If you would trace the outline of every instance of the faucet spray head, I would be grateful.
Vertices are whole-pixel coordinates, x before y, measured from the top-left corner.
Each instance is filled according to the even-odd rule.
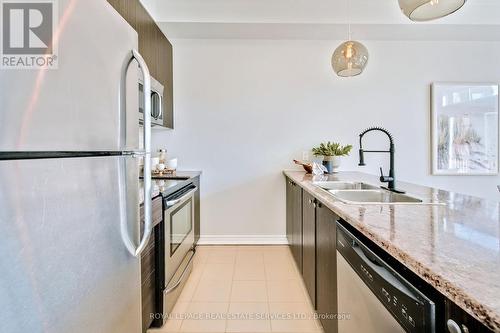
[[[363,149],[359,149],[359,164],[357,165],[361,166],[365,166],[366,165],[364,161],[364,153]]]

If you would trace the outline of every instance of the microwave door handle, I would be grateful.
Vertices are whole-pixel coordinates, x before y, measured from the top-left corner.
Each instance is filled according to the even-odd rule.
[[[157,93],[158,95],[159,104],[158,107],[158,119],[161,119],[163,115],[163,99],[161,95]]]
[[[195,192],[199,189],[195,186],[194,188],[181,197],[177,199],[171,200],[167,200],[166,204],[167,208],[170,208],[183,201],[189,197]]]
[[[152,88],[151,92],[152,110],[152,116],[153,116],[155,120],[161,119],[163,113],[162,104],[162,98],[160,94]]]
[[[152,214],[152,191],[151,168],[151,101],[150,97],[151,93],[151,82],[149,70],[142,56],[134,49],[129,54],[125,60],[122,69],[120,88],[121,95],[120,98],[120,147],[126,147],[126,81],[127,71],[134,58],[137,62],[143,79],[144,102],[143,127],[143,136],[144,152],[142,152],[144,159],[144,171],[143,175],[144,195],[144,232],[137,248],[132,247],[129,234],[122,236],[125,245],[128,250],[133,256],[138,257],[145,249],[151,235],[153,227]]]

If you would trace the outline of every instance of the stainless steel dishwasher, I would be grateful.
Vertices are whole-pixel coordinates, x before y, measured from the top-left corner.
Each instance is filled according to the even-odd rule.
[[[371,333],[416,332],[435,333],[435,304],[379,257],[349,231],[339,223],[337,223],[337,264],[338,314],[345,314],[338,322],[339,333],[351,333],[356,332]]]

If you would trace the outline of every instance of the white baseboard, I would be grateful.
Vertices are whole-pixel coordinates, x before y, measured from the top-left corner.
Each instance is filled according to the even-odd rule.
[[[197,243],[200,245],[288,245],[288,241],[286,235],[243,235],[245,236],[237,235],[202,235]]]

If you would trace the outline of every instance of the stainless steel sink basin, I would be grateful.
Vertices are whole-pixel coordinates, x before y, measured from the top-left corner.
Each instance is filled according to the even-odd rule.
[[[436,205],[443,205],[443,203],[428,199],[424,200],[407,194],[401,194],[390,191],[374,185],[361,182],[349,181],[318,181],[313,183],[314,185],[322,189],[330,194],[340,201],[346,204],[359,205],[375,205],[386,204],[390,205],[407,204]]]
[[[330,190],[329,192],[334,196],[340,200],[345,203],[352,204],[367,204],[374,203],[372,204],[391,203],[423,203],[422,200],[408,195],[395,193],[382,189],[372,189],[368,190]]]
[[[335,181],[317,181],[319,182],[314,182],[313,184],[323,189],[328,190],[353,190],[378,189],[379,187],[372,185],[360,182],[355,182]]]

